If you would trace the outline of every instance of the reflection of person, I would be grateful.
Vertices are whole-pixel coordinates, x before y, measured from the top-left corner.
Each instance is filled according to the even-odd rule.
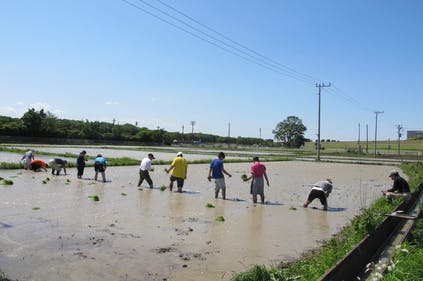
[[[257,204],[257,195],[260,195],[261,201],[261,203],[265,204],[264,187],[264,179],[266,180],[267,186],[269,186],[269,182],[267,174],[265,165],[263,164],[259,161],[259,157],[255,156],[254,158],[253,156],[253,163],[250,168],[250,170],[251,176],[244,179],[242,180],[247,181],[251,179],[252,179],[251,188],[251,193],[253,197],[253,202]]]
[[[31,162],[31,161],[35,159],[35,157],[32,151],[30,150],[25,153],[21,159],[22,161],[23,159],[24,169],[27,170],[30,168]]]
[[[85,164],[87,160],[86,156],[86,152],[84,149],[79,155],[77,158],[77,176],[79,179],[83,177],[82,176],[84,172]]]
[[[401,177],[397,171],[392,171],[389,175],[389,176],[393,181],[393,185],[391,189],[381,191],[389,201],[391,198],[398,197],[402,197],[406,199],[407,200],[410,196],[410,191],[408,182],[403,178]]]
[[[154,155],[151,153],[149,153],[148,156],[143,159],[142,159],[139,170],[139,178],[138,187],[141,186],[141,185],[144,180],[145,179],[149,185],[150,188],[153,188],[153,182],[149,174],[149,171],[153,171],[155,169],[153,168],[152,167],[152,160],[155,159]]]
[[[42,160],[34,159],[33,161],[32,159],[30,166],[30,170],[37,172],[41,171],[42,170],[47,171],[48,164]]]
[[[188,164],[186,159],[183,156],[182,152],[178,152],[176,158],[174,158],[169,169],[165,169],[165,172],[168,173],[172,171],[170,178],[169,190],[172,191],[174,182],[175,180],[177,183],[178,192],[182,192],[182,190],[184,183],[185,178],[186,180],[187,174],[187,168]]]
[[[226,188],[224,174],[228,175],[229,177],[233,176],[231,174],[227,172],[224,168],[223,161],[225,159],[225,155],[222,151],[218,153],[218,158],[213,160],[212,161],[210,165],[208,176],[208,178],[209,182],[213,177],[215,184],[215,198],[218,198],[219,191],[222,190],[222,197],[225,201],[226,197]]]
[[[53,175],[56,170],[56,175],[60,175],[59,174],[62,168],[64,171],[65,175],[67,174],[66,169],[67,161],[63,159],[59,158],[55,158],[50,160],[49,161],[49,165],[52,169],[52,173]]]
[[[327,202],[327,198],[331,192],[333,187],[331,178],[326,180],[316,182],[313,186],[306,201],[302,206],[306,208],[314,199],[318,198],[323,206],[323,210],[327,210],[328,206]]]
[[[95,175],[94,179],[97,180],[98,176],[99,171],[100,172],[102,176],[103,182],[106,182],[105,173],[105,171],[107,167],[106,159],[100,154],[97,154],[97,156],[94,161],[94,165]]]

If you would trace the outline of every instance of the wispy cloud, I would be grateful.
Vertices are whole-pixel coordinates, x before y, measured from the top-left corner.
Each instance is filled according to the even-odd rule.
[[[107,106],[112,106],[119,105],[119,103],[114,101],[108,101],[104,104]]]
[[[17,109],[11,106],[0,106],[0,115],[8,116],[19,117],[20,113]]]

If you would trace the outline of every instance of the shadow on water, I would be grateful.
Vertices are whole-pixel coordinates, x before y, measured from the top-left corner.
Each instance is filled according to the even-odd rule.
[[[264,201],[266,202],[262,205],[278,206],[280,206],[284,205],[283,203],[276,201]]]
[[[341,208],[329,207],[327,211],[328,212],[342,212],[347,210],[347,208]],[[322,208],[312,207],[310,209],[321,211],[325,211]]]
[[[236,198],[226,198],[225,201],[240,202],[246,202],[247,200]]]
[[[0,228],[11,228],[14,226],[12,225],[0,222]]]

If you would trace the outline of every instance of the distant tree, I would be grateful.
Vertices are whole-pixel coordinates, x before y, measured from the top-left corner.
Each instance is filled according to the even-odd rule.
[[[305,144],[305,140],[304,133],[306,131],[306,127],[303,124],[301,119],[295,116],[289,116],[283,121],[278,123],[274,131],[272,131],[276,139],[282,142],[282,144],[286,147],[294,148],[298,148]]]
[[[26,113],[25,112],[21,119],[25,129],[27,135],[30,136],[41,136],[42,129],[42,125],[43,121],[47,116],[47,115],[42,108],[40,111],[36,111],[34,108],[30,108]]]

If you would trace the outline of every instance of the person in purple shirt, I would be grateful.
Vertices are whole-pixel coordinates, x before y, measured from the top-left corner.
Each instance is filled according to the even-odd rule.
[[[208,180],[214,179],[215,185],[215,198],[218,198],[218,193],[219,195],[220,190],[222,190],[222,197],[224,201],[226,198],[226,187],[224,175],[225,174],[230,177],[233,176],[224,169],[223,160],[225,159],[225,155],[223,152],[219,152],[217,157],[219,158],[213,160],[210,164],[208,176]]]

